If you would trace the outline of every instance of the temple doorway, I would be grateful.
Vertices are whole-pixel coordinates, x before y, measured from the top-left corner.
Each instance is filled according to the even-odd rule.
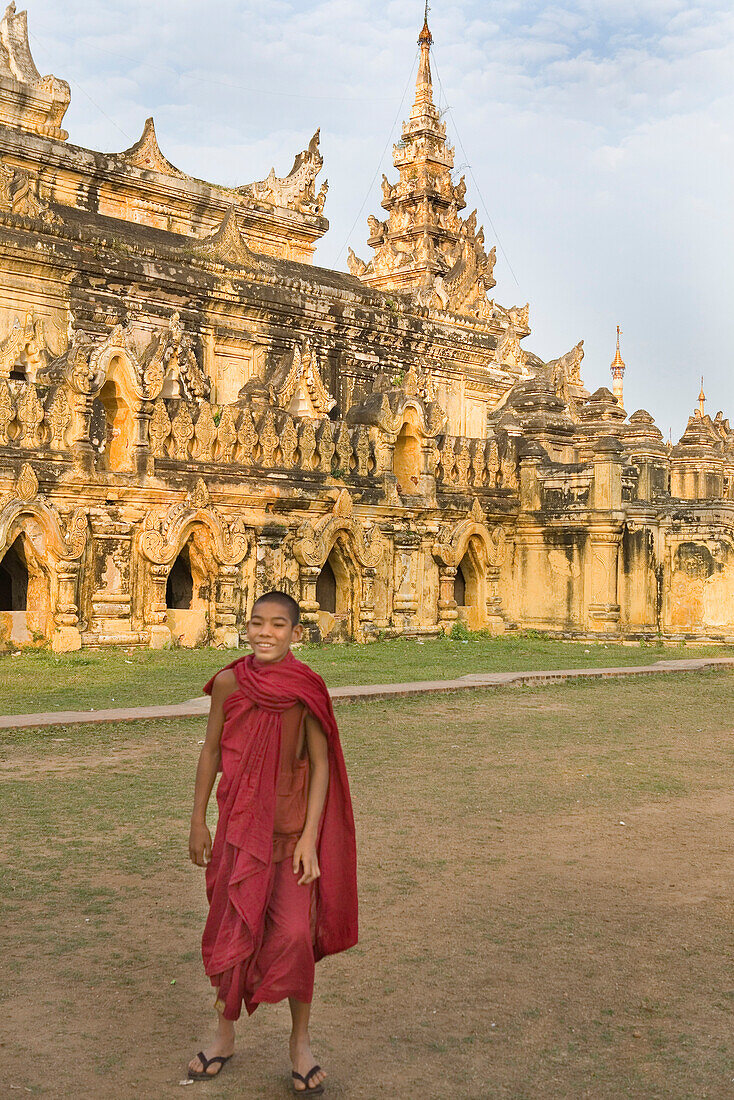
[[[353,637],[358,605],[355,593],[354,565],[346,548],[341,542],[337,540],[322,568],[316,583],[316,599],[319,605],[318,619],[321,639],[333,641],[347,641]]]
[[[167,579],[166,596],[167,622],[174,644],[188,648],[205,644],[209,635],[210,618],[212,611],[213,570],[216,573],[208,530],[197,527],[185,542],[173,563]]]
[[[134,428],[133,414],[114,380],[108,380],[102,388],[98,398],[104,410],[105,420],[105,429],[103,459],[105,468],[112,471],[130,470],[132,466],[132,451]]]
[[[328,560],[324,564],[317,581],[316,590],[316,599],[319,605],[320,611],[336,615],[337,605],[337,584],[334,572]]]
[[[168,609],[177,610],[186,610],[191,609],[193,600],[193,580],[190,563],[188,544],[182,549],[175,561],[169,574],[166,587],[166,605]]]
[[[456,576],[454,582],[454,601],[460,609],[466,607],[466,579],[461,564],[457,567]]]
[[[486,573],[486,554],[483,543],[476,535],[470,539],[465,553],[458,565],[454,585],[454,599],[457,605],[458,617],[471,629],[480,629],[487,626],[486,594],[487,590]]]
[[[49,613],[49,580],[27,535],[19,534],[0,559],[0,638],[23,645],[41,641],[45,636]]]
[[[422,470],[422,445],[415,426],[411,419],[406,419],[402,427],[395,444],[393,462],[393,471],[397,480],[399,492],[404,495],[414,495],[420,492],[420,481]],[[410,409],[406,412],[414,414],[414,410]]]

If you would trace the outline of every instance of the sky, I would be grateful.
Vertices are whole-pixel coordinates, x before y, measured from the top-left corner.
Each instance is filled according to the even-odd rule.
[[[622,327],[626,409],[648,408],[666,438],[678,439],[695,404],[703,374],[708,412],[734,416],[734,210],[734,7],[729,0],[557,0],[433,0],[430,12],[435,93],[456,151],[456,167],[467,174],[467,211],[476,206],[488,245],[497,244],[495,299],[506,306],[530,302],[531,334],[523,344],[547,362],[584,339],[583,379],[589,390],[609,386],[617,323]],[[316,263],[345,270],[347,245],[368,260],[366,215],[381,214],[380,174],[396,179],[390,151],[412,103],[423,0],[160,0],[29,0],[30,45],[39,70],[68,80],[73,98],[64,124],[74,144],[106,151],[122,150],[139,138],[146,117],[153,114],[161,151],[181,170],[216,183],[235,186],[265,177],[272,166],[283,176],[318,126],[330,187],[325,210],[331,226],[317,250]]]

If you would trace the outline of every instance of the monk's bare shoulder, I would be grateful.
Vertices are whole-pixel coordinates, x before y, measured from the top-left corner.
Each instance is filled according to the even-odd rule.
[[[238,690],[239,686],[234,670],[230,669],[224,669],[215,676],[212,688],[212,698],[218,702],[222,702],[226,698]]]

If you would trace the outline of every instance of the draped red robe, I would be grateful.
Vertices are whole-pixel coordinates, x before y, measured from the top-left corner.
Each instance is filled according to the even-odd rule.
[[[225,699],[222,738],[222,775],[217,791],[219,818],[210,862],[206,870],[206,886],[210,908],[201,946],[206,973],[213,978],[258,953],[262,940],[273,851],[273,828],[283,712],[300,702],[319,722],[328,740],[329,786],[316,843],[321,876],[314,884],[314,954],[316,960],[352,947],[358,939],[355,831],[347,773],[330,697],[323,679],[289,652],[283,660],[272,664],[258,664],[251,655],[225,666],[234,670],[240,688]],[[210,695],[215,677],[203,688]]]

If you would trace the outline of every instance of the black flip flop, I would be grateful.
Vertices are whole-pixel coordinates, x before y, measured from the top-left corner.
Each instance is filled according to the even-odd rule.
[[[214,1056],[210,1059],[207,1059],[203,1052],[199,1051],[196,1056],[201,1062],[204,1070],[199,1072],[188,1070],[188,1079],[193,1080],[211,1080],[215,1078],[220,1074],[223,1067],[230,1059],[233,1056]],[[220,1063],[219,1069],[214,1073],[210,1074],[206,1072],[210,1066],[217,1062]]]
[[[295,1071],[292,1071],[292,1077],[294,1081],[300,1081],[306,1086],[305,1089],[297,1090],[294,1082],[293,1091],[294,1095],[298,1097],[302,1097],[320,1095],[324,1093],[324,1087],[321,1082],[316,1085],[311,1087],[308,1083],[311,1078],[322,1069],[319,1065],[315,1065],[305,1076],[299,1074]]]

